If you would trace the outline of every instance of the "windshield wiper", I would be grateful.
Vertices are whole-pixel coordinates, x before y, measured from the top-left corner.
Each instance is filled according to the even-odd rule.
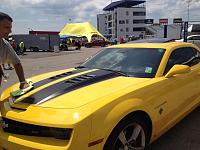
[[[120,75],[128,77],[130,76],[126,73],[122,71],[115,70],[109,69],[97,68],[97,69],[109,71],[114,72]]]

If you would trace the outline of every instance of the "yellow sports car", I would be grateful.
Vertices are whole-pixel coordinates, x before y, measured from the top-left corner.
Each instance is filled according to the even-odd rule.
[[[152,142],[164,133],[200,104],[200,49],[193,44],[180,42],[159,43],[140,43],[124,44],[107,47],[81,65],[75,68],[48,73],[30,78],[34,83],[34,89],[21,96],[11,96],[10,93],[18,88],[19,84],[13,85],[2,93],[0,109],[2,114],[1,120],[0,137],[0,147],[5,150],[26,150],[33,149],[56,150],[143,150]]]

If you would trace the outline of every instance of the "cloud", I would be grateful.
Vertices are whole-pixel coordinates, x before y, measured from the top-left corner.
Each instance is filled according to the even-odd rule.
[[[69,18],[73,20],[74,21],[83,21],[87,19],[92,20],[96,18],[96,13],[101,13],[103,8],[111,2],[107,0],[64,0],[10,0],[1,0],[1,5],[7,7],[8,7],[15,11],[20,10],[18,9],[23,9],[32,15],[37,14],[43,18],[45,17],[43,16],[50,17],[57,17],[62,18],[68,20]],[[147,0],[146,4],[147,8],[147,16],[153,18],[153,17],[158,18],[172,18],[177,16],[178,17],[187,18],[187,1],[189,0],[178,0],[174,1],[168,0]],[[200,4],[200,0],[190,0],[190,4],[191,12],[195,12],[197,11]]]
[[[188,5],[187,0],[178,0],[174,1],[166,0],[159,1],[161,0],[148,0],[147,3],[147,16],[149,17],[153,17],[157,19],[162,18],[168,18],[171,20],[174,18],[179,18],[179,17],[183,18],[183,20],[187,21],[188,13]],[[190,15],[190,20],[199,20],[200,22],[200,15],[197,15],[200,7],[200,0],[191,0],[189,9]]]
[[[20,22],[24,22],[23,27],[28,26],[32,26],[36,28],[52,27],[60,29],[65,23],[72,22],[78,22],[89,21],[96,25],[96,15],[99,13],[103,13],[102,9],[110,3],[110,0],[1,0],[0,10],[5,12],[11,15],[16,23]],[[178,0],[174,1],[170,0],[146,0],[147,18],[159,19],[160,18],[168,18],[172,21],[172,18],[178,18],[180,17],[187,21],[187,12],[188,6],[186,0]],[[199,7],[200,9],[200,0],[192,0],[190,3],[190,16],[191,20],[200,20]]]

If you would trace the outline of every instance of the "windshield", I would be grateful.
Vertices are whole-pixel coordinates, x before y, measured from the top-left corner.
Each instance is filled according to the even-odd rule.
[[[150,48],[107,48],[109,49],[105,49],[81,65],[80,66],[80,67],[84,67],[100,69],[104,69],[122,72],[129,76],[131,76],[143,78],[151,78],[155,77],[155,75],[159,66],[161,60],[165,51],[164,49]]]

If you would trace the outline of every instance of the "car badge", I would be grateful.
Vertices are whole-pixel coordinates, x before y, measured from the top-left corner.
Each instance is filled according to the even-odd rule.
[[[4,121],[2,120],[4,119],[0,119],[0,127],[4,129],[7,128],[8,128],[8,124]]]
[[[8,102],[9,100],[9,104],[12,105],[15,103],[16,99],[14,97],[10,96]]]
[[[163,112],[165,110],[162,108],[160,108],[159,112],[160,116]]]

